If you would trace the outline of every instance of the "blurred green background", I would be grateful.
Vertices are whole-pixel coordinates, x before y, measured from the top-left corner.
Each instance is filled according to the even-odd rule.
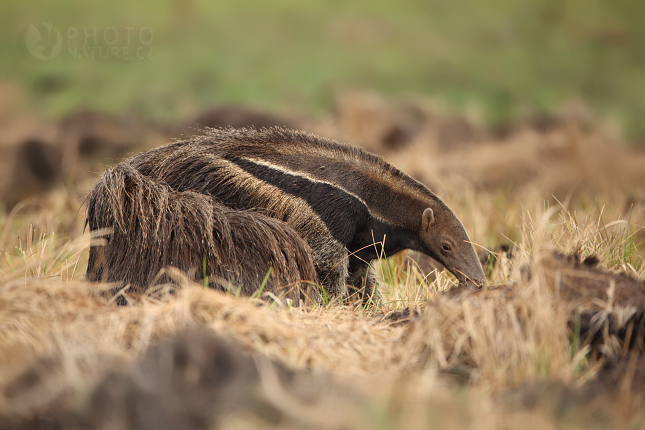
[[[144,1],[36,1],[2,3],[0,18],[0,79],[18,82],[24,88],[30,109],[55,118],[81,106],[139,115],[159,121],[170,121],[208,106],[223,103],[239,103],[287,113],[319,114],[331,110],[335,92],[341,89],[369,89],[389,97],[415,95],[440,101],[458,111],[468,104],[478,105],[488,123],[496,126],[523,116],[554,112],[570,101],[587,104],[596,118],[609,118],[619,121],[629,139],[645,139],[645,2],[641,0],[461,0],[338,1],[244,0],[232,2],[189,0]],[[132,59],[123,59],[124,48]],[[43,23],[53,24],[51,32]]]

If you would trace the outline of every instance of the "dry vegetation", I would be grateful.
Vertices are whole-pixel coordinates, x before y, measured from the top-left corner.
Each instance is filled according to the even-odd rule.
[[[318,133],[365,145],[430,186],[456,211],[481,251],[491,286],[481,291],[456,291],[452,277],[419,255],[403,254],[378,262],[382,303],[370,309],[347,305],[294,307],[265,292],[250,298],[221,293],[187,282],[181,273],[166,271],[176,283],[157,287],[140,298],[123,291],[130,305],[118,307],[107,286],[83,281],[90,238],[83,230],[82,199],[93,183],[85,171],[99,172],[103,166],[89,155],[112,150],[115,157],[133,145],[109,146],[109,140],[61,131],[55,126],[42,145],[66,155],[67,164],[57,164],[62,187],[34,186],[22,195],[31,199],[8,207],[0,216],[0,419],[0,428],[277,428],[645,428],[645,327],[645,268],[641,257],[645,211],[644,188],[645,156],[574,114],[554,119],[548,128],[522,124],[502,135],[481,129],[474,120],[447,117],[421,101],[388,104],[374,96],[349,95],[339,100],[336,117],[298,124]],[[30,136],[10,130],[16,122],[3,119],[5,163],[17,165],[20,143]],[[30,175],[28,169],[5,171],[6,190],[28,183],[16,175]],[[159,143],[163,130],[141,135],[141,148]]]

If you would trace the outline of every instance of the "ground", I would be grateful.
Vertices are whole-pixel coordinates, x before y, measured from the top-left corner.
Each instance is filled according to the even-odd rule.
[[[422,100],[391,101],[373,93],[348,92],[339,97],[334,113],[305,118],[294,115],[272,120],[369,148],[433,189],[459,215],[481,256],[490,286],[477,292],[456,288],[454,277],[423,256],[410,253],[386,256],[376,263],[382,300],[372,307],[351,303],[297,307],[261,291],[251,297],[236,297],[189,283],[181,273],[169,272],[173,283],[156,287],[143,296],[121,291],[129,305],[118,306],[109,286],[84,281],[90,236],[84,228],[83,198],[102,169],[128,154],[169,141],[191,118],[158,127],[123,116],[85,109],[56,122],[20,112],[2,117],[3,204],[0,219],[0,395],[1,428],[313,428],[644,428],[643,357],[645,294],[642,247],[645,212],[645,155],[609,131],[573,115],[554,118],[549,124],[518,123],[502,134],[465,117],[434,110]],[[219,110],[227,119],[244,117],[244,108],[237,106],[232,114]],[[268,119],[252,109],[247,120]]]

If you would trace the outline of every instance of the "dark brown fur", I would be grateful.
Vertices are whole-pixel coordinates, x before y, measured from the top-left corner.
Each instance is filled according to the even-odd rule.
[[[190,191],[175,191],[166,185],[146,177],[126,163],[106,171],[87,198],[88,220],[91,231],[106,228],[112,229],[104,246],[91,246],[87,274],[89,280],[127,283],[141,291],[150,286],[160,271],[169,266],[181,269],[193,280],[203,279],[205,259],[209,286],[220,289],[229,289],[248,296],[259,289],[268,271],[273,270],[265,290],[275,290],[278,286],[287,288],[289,298],[304,297],[299,293],[308,287],[300,281],[317,281],[308,245],[286,224],[256,212],[231,210],[207,195]],[[162,276],[157,282],[167,281],[168,277]]]

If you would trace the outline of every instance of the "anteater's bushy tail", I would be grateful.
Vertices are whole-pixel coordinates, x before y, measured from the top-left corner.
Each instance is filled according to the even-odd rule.
[[[170,279],[166,275],[157,276],[163,268],[174,267],[183,270],[191,280],[202,280],[207,275],[211,287],[236,291],[246,295],[252,294],[260,288],[266,273],[273,271],[264,290],[283,292],[289,298],[304,298],[310,281],[318,282],[309,246],[296,232],[285,223],[254,211],[234,211],[219,203],[210,196],[190,191],[178,192],[145,176],[126,163],[106,170],[85,201],[88,209],[87,222],[91,230],[110,229],[105,246],[91,246],[86,278],[96,281],[120,282],[142,292],[154,282],[166,282]]]

